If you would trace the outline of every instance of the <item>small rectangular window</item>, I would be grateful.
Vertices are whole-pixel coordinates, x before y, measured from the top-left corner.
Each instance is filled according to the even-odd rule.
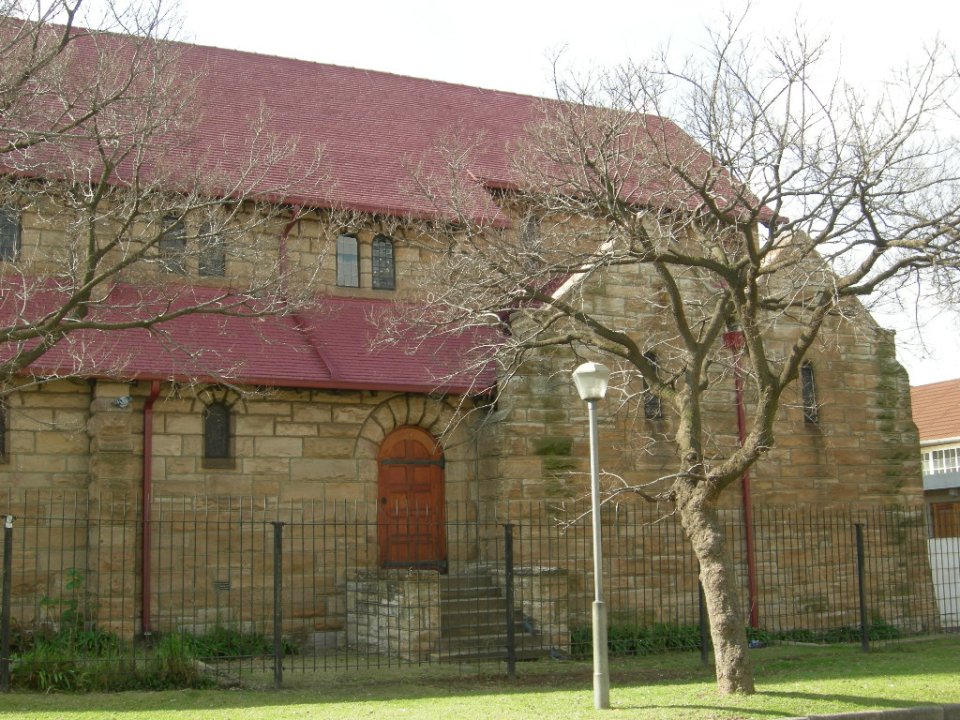
[[[395,276],[394,247],[391,239],[383,235],[379,235],[374,238],[372,245],[372,287],[376,289],[395,290]]]
[[[940,450],[934,450],[923,453],[924,474],[940,474],[954,472],[960,470],[960,448],[948,448]]]
[[[802,364],[800,372],[801,380],[801,388],[803,412],[805,422],[810,423],[819,423],[819,411],[813,366],[809,361]]]
[[[337,285],[345,287],[359,287],[359,269],[358,242],[356,237],[348,235],[342,235],[337,238]]]
[[[165,270],[180,274],[186,274],[186,232],[184,222],[174,217],[166,217],[164,221],[164,228],[159,243],[160,258]]]
[[[0,208],[0,261],[13,261],[17,259],[20,248],[21,237],[20,216],[18,212],[12,209],[6,208]]]
[[[200,249],[200,254],[198,271],[200,276],[215,277],[225,277],[226,261],[225,245],[222,235],[215,232],[209,224],[205,224],[201,229],[199,237]]]

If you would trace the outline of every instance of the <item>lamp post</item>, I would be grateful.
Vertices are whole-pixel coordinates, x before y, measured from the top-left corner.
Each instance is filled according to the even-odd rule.
[[[600,514],[598,443],[596,403],[605,396],[610,372],[603,364],[589,362],[581,365],[573,372],[573,379],[581,399],[587,402],[590,438],[591,500],[592,514],[592,538],[595,596],[592,608],[592,626],[594,674],[593,683],[595,709],[609,709],[609,679],[607,637],[607,614],[602,595],[602,556]]]

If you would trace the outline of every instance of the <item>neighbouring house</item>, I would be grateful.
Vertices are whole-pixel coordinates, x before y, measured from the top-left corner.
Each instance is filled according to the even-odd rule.
[[[139,527],[193,513],[234,512],[216,498],[248,498],[262,518],[273,508],[307,502],[373,507],[379,524],[361,532],[377,551],[350,557],[347,569],[357,592],[375,596],[384,590],[381,573],[456,574],[459,568],[494,562],[480,542],[452,543],[444,518],[489,518],[513,502],[577,499],[586,489],[585,407],[577,399],[566,368],[551,366],[549,357],[508,382],[495,406],[488,391],[498,383],[494,365],[468,362],[475,336],[377,344],[378,318],[389,305],[412,298],[413,280],[430,256],[417,241],[419,224],[438,220],[411,176],[411,166],[428,164],[434,148],[455,133],[477,140],[471,173],[496,190],[474,200],[477,215],[489,214],[504,233],[519,223],[498,200],[511,181],[510,148],[537,114],[541,99],[420,79],[192,45],[178,45],[179,64],[198,73],[197,114],[187,139],[169,151],[182,162],[194,152],[214,150],[239,164],[252,118],[261,108],[264,133],[295,140],[304,153],[323,148],[316,177],[296,180],[283,200],[287,213],[271,225],[275,261],[314,270],[322,292],[318,307],[270,318],[209,314],[170,320],[159,333],[142,330],[68,335],[33,364],[3,404],[0,488],[8,493],[68,491],[80,496],[144,498]],[[802,385],[781,412],[777,444],[751,472],[756,505],[845,507],[860,502],[914,505],[922,502],[916,432],[909,414],[907,373],[895,361],[893,337],[864,313],[856,326],[839,322],[830,328],[831,342],[812,349]],[[640,421],[657,443],[637,449],[635,418],[606,417],[601,432],[605,468],[636,482],[655,476],[672,461],[670,413],[657,411]],[[0,218],[0,252],[5,262],[57,260],[63,234],[37,207],[9,208]],[[177,265],[178,235],[172,233],[164,266],[153,270],[195,301],[254,271],[230,253]],[[128,614],[119,619],[102,606],[101,619],[128,633],[185,624],[165,603],[161,583],[119,584],[110,598]],[[100,558],[119,552],[133,575],[161,574],[185,560],[167,547],[153,547],[144,531],[101,541],[87,563],[92,578]],[[195,583],[212,594],[190,602],[200,608],[243,582],[244,567],[216,565],[213,553],[194,552]],[[644,285],[633,275],[612,273],[585,296],[636,323],[629,297]],[[3,317],[47,311],[56,300],[56,286],[21,308],[15,274],[4,272]],[[97,304],[96,313],[123,313],[140,301],[137,278],[123,276]],[[347,599],[304,610],[316,627],[336,631],[357,602]],[[709,420],[729,438],[736,437],[733,381],[726,396],[711,407]],[[555,571],[574,572],[588,555],[582,547],[580,559],[551,559]],[[322,585],[322,573],[311,566],[296,571]],[[553,598],[536,609],[554,615],[561,603]],[[670,607],[650,607],[649,618],[670,617]],[[561,592],[585,592],[588,583],[571,581]],[[956,503],[945,484],[938,503]],[[52,595],[56,577],[35,593]],[[729,508],[738,507],[737,490],[730,489]],[[560,629],[566,621],[536,619]],[[921,421],[921,439],[932,440]]]
[[[930,561],[943,628],[960,628],[960,379],[911,387],[911,397],[914,419],[919,432],[922,457],[924,498],[929,517],[930,538],[929,543]]]
[[[910,392],[914,419],[918,429],[922,456],[924,498],[930,514],[932,537],[960,537],[960,379],[956,379],[912,387]]]

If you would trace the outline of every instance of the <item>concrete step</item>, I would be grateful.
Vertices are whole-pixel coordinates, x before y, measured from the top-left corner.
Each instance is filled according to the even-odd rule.
[[[440,601],[449,600],[480,598],[491,598],[500,597],[501,593],[500,589],[494,586],[468,586],[464,585],[446,589],[441,586]]]
[[[440,600],[441,613],[448,613],[452,614],[465,613],[494,612],[506,610],[506,602],[504,598],[499,595],[494,596],[482,597],[459,598]]]
[[[437,662],[475,662],[501,660],[506,662],[507,658],[506,648],[501,649],[481,650],[459,649],[443,650],[430,654],[431,660]],[[517,649],[516,654],[516,660],[523,661],[541,659],[549,657],[549,651],[542,649],[533,649],[521,650]]]
[[[441,638],[431,658],[441,661],[456,661],[505,660],[507,655],[506,618],[507,605],[502,593],[488,572],[477,571],[460,575],[452,575],[441,578],[440,594],[441,602]],[[549,656],[549,650],[540,646],[541,638],[524,630],[521,610],[517,608],[515,612],[515,644],[517,659],[531,659]]]
[[[506,634],[498,634],[441,640],[436,651],[431,655],[434,659],[452,661],[506,660],[507,656]],[[515,650],[517,659],[535,659],[549,656],[549,649],[542,646],[539,638],[526,636],[516,636],[515,641]]]
[[[484,622],[474,621],[456,625],[441,623],[441,638],[466,638],[478,636],[484,636],[501,633],[505,636],[506,630],[503,617],[490,622]],[[518,638],[524,636],[537,637],[526,632],[521,622],[516,622],[514,632]]]

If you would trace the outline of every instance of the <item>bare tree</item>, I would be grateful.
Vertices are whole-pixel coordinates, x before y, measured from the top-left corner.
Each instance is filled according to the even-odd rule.
[[[170,40],[176,23],[163,2],[101,3],[99,16],[81,14],[83,0],[9,1],[1,5],[0,40],[0,265],[0,375],[5,385],[32,366],[43,365],[42,374],[123,373],[123,354],[105,351],[106,332],[144,329],[163,344],[179,342],[164,331],[170,321],[197,313],[250,317],[291,312],[313,300],[310,268],[287,268],[277,240],[298,210],[282,205],[291,187],[319,183],[317,153],[296,147],[296,140],[268,135],[266,110],[249,117],[249,135],[222,147],[207,146],[193,135],[205,109],[198,97],[204,68],[182,61],[184,47]],[[197,362],[191,372],[213,375],[224,369]]]
[[[943,70],[944,48],[932,47],[921,63],[892,77],[876,100],[836,79],[823,83],[824,44],[799,36],[753,48],[732,18],[723,30],[711,34],[706,53],[678,67],[665,59],[622,67],[578,83],[557,83],[559,101],[543,103],[543,116],[517,154],[515,184],[500,197],[515,227],[506,231],[476,223],[470,204],[457,201],[472,194],[445,185],[469,175],[470,149],[446,152],[448,176],[419,177],[422,187],[455,222],[426,229],[422,241],[437,252],[436,276],[427,282],[429,310],[416,319],[432,336],[473,326],[502,328],[501,342],[486,347],[507,376],[545,348],[568,347],[570,370],[578,360],[607,358],[620,399],[644,411],[655,397],[674,413],[675,468],[654,482],[618,488],[669,506],[679,516],[699,563],[711,624],[720,691],[752,693],[754,686],[742,612],[731,559],[717,511],[720,495],[775,444],[775,419],[802,370],[805,356],[826,327],[863,317],[863,300],[935,272],[955,271],[960,253],[960,160],[956,144],[938,136],[935,124],[955,91],[956,75]],[[705,419],[719,392],[729,393],[735,373],[746,383],[747,409],[741,442],[725,442]],[[627,296],[630,318],[610,310],[598,289],[612,283],[635,290]]]

